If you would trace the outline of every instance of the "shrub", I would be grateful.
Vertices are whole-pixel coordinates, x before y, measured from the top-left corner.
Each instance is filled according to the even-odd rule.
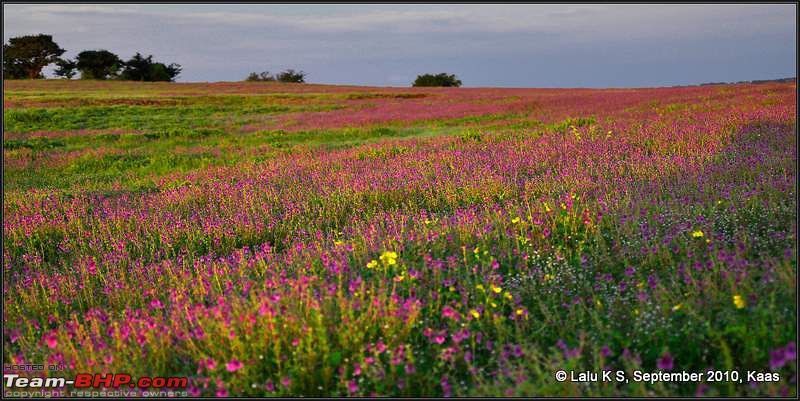
[[[435,75],[431,74],[418,75],[416,79],[412,84],[413,87],[460,87],[463,83],[453,74],[440,73]]]
[[[292,69],[288,69],[276,75],[276,79],[280,82],[289,83],[305,83],[304,77],[305,78],[306,73],[302,71],[296,71]]]

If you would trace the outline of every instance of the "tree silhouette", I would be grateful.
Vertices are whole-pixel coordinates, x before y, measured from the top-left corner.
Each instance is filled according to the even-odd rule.
[[[58,59],[65,51],[54,42],[51,35],[40,34],[38,35],[29,35],[11,38],[9,39],[9,43],[3,45],[3,77],[13,79],[27,78],[32,79],[39,78],[43,78],[41,71],[46,66],[57,61]]]
[[[440,73],[435,75],[429,74],[418,75],[416,79],[412,84],[413,87],[460,87],[463,83],[453,74]]]

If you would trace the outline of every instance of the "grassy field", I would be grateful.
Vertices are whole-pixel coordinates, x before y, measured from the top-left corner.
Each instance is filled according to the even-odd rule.
[[[188,376],[190,395],[423,396],[609,396],[700,395],[717,396],[797,396],[797,134],[796,83],[643,89],[519,89],[383,88],[264,83],[191,84],[69,81],[5,81],[3,124],[3,362],[65,364],[69,373],[129,373],[135,376]],[[629,382],[558,382],[557,371],[623,371]],[[703,372],[703,382],[636,382],[634,372]],[[711,371],[738,371],[737,379],[713,381]],[[762,381],[747,372],[778,373],[777,381]]]

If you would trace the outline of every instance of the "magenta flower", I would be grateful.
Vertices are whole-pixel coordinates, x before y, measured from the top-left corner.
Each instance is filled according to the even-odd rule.
[[[452,308],[449,306],[445,306],[442,310],[442,316],[446,318],[450,318],[455,320],[459,320],[460,318],[460,314]]]
[[[792,341],[788,343],[784,349],[785,357],[788,360],[795,360],[797,355],[796,354],[796,343]]]
[[[657,368],[663,370],[669,370],[673,369],[674,362],[672,357],[669,352],[665,352],[662,356],[657,362]]]
[[[233,372],[238,370],[242,368],[243,366],[242,362],[241,362],[235,358],[226,364],[226,370],[230,372]]]
[[[777,370],[784,366],[787,360],[785,350],[783,347],[770,351],[770,360],[769,365],[772,370]]]
[[[56,348],[58,344],[56,333],[55,331],[52,331],[45,335],[44,340],[47,346],[52,349],[52,348]]]

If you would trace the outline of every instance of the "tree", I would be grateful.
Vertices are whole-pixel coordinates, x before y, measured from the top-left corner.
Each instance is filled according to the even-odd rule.
[[[262,73],[251,72],[246,79],[246,81],[275,81],[276,79],[267,71],[260,72]]]
[[[292,69],[288,69],[283,72],[279,73],[276,77],[277,81],[288,83],[305,83],[304,77],[305,78],[306,73],[302,71],[296,71]]]
[[[55,75],[61,77],[68,79],[72,79],[76,75],[77,63],[73,61],[65,59],[60,59],[55,62],[57,68],[54,72]]]
[[[418,75],[416,79],[412,84],[413,87],[460,87],[463,83],[453,74],[440,73],[435,75],[431,74]]]
[[[153,62],[152,55],[145,57],[137,52],[132,58],[124,63],[124,69],[121,74],[120,78],[125,80],[144,81],[173,81],[175,77],[181,72],[181,66],[175,63],[167,65],[157,62]]]
[[[117,55],[106,50],[88,50],[80,52],[76,59],[77,68],[81,73],[81,79],[98,79],[102,80],[117,77],[119,70],[124,64]]]
[[[152,59],[152,55],[144,58],[138,51],[132,58],[124,63],[125,67],[120,77],[125,80],[141,81],[145,81],[149,80],[151,65],[153,64]]]
[[[9,39],[9,43],[3,45],[3,74],[4,78],[18,79],[23,78],[35,79],[36,78],[43,78],[41,71],[46,66],[56,61],[65,51],[54,42],[51,35],[40,34],[38,35],[29,35],[11,38]]]
[[[181,66],[179,64],[173,63],[166,65],[162,63],[154,63],[151,67],[151,81],[163,81],[172,82],[179,75],[182,70]]]

